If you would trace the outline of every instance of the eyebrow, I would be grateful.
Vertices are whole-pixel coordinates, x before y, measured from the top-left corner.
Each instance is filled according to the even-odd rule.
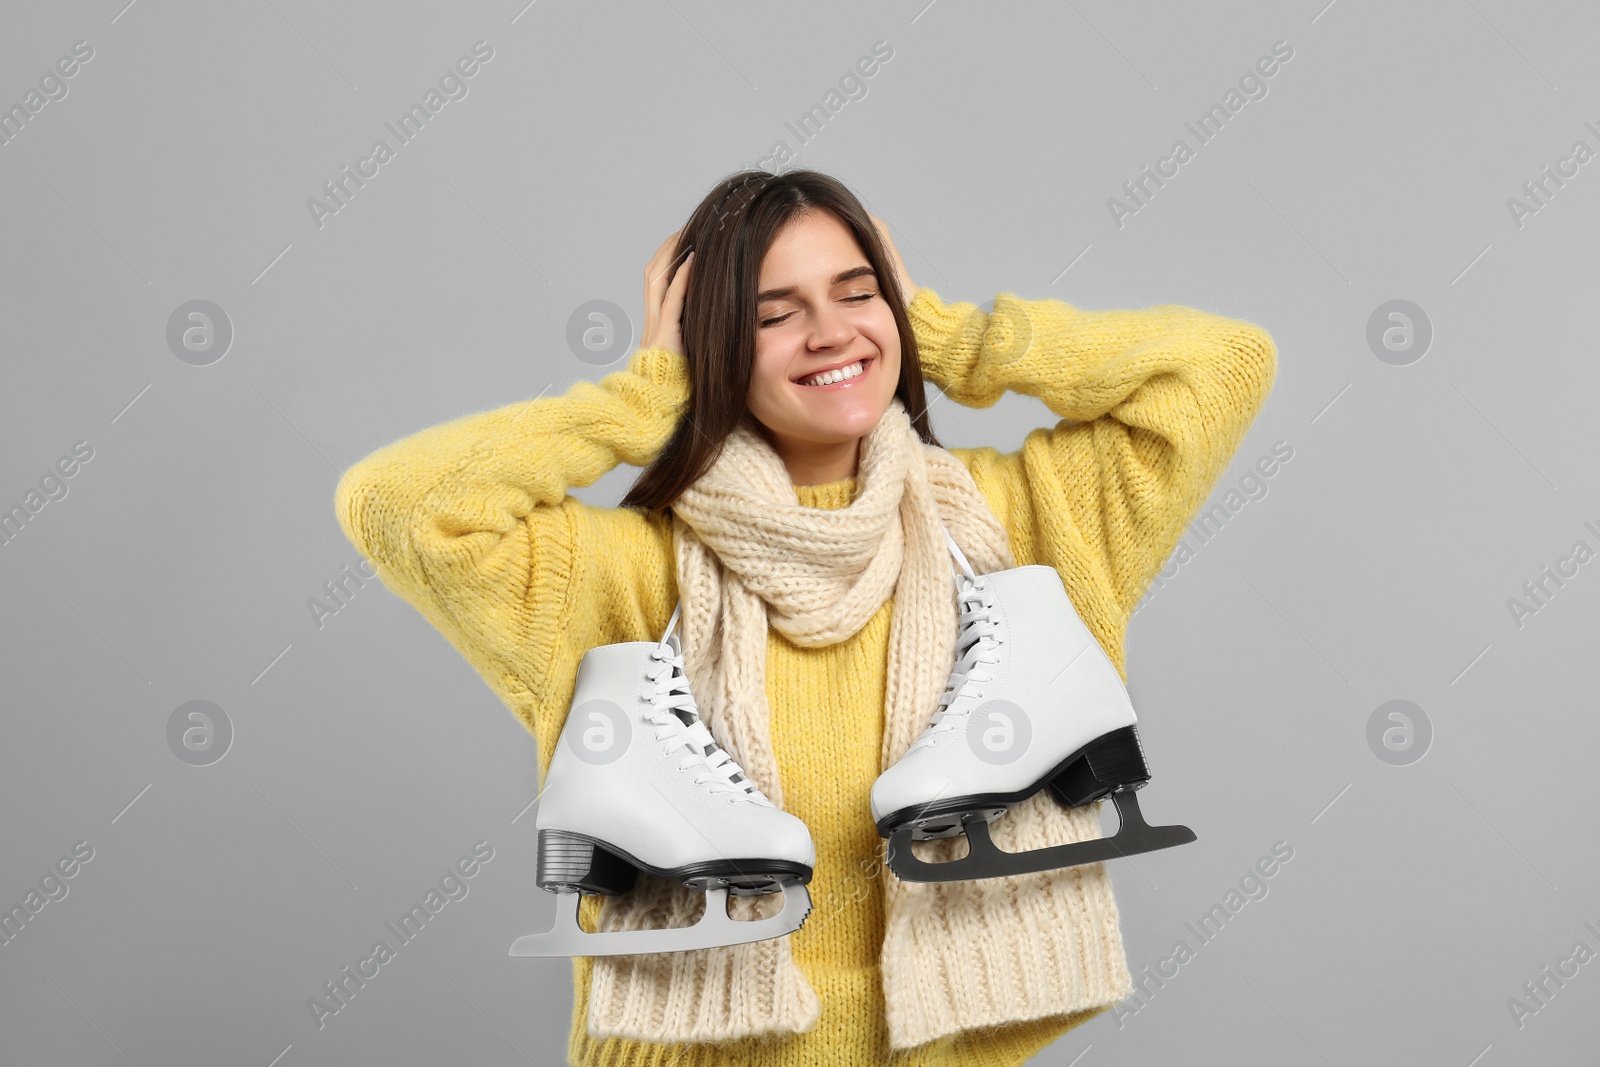
[[[831,280],[831,285],[836,285],[854,278],[866,275],[875,277],[875,270],[869,265],[863,265],[839,273]],[[759,293],[757,299],[759,304],[771,300],[781,299],[794,295],[798,291],[795,285],[781,288],[766,290]]]

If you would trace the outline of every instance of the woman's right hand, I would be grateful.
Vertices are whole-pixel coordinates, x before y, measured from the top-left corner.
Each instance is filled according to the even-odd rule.
[[[669,236],[656,251],[646,267],[644,278],[644,304],[646,319],[640,347],[662,349],[682,354],[681,318],[694,251],[690,251],[668,284],[667,276],[681,229]]]
[[[868,214],[878,232],[880,241],[892,262],[897,273],[901,296],[905,306],[909,306],[920,289],[910,278],[903,261],[890,236],[888,226],[882,218]]]

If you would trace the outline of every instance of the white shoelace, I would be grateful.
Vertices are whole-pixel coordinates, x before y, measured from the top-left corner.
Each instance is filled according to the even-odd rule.
[[[982,694],[976,690],[968,691],[968,683],[993,681],[995,677],[982,666],[999,663],[998,646],[1005,642],[998,634],[998,624],[992,613],[994,605],[992,583],[984,576],[978,576],[959,592],[959,629],[955,645],[960,652],[939,706],[931,717],[929,725],[907,753],[932,745],[939,734],[964,729],[967,715]]]
[[[657,726],[655,739],[664,743],[668,756],[682,747],[689,749],[677,766],[680,771],[699,763],[703,769],[692,779],[695,785],[704,786],[711,795],[729,791],[742,799],[771,807],[771,803],[726,751],[719,746],[702,720],[688,685],[681,653],[672,653],[664,642],[650,652],[650,658],[660,665],[650,667],[647,676],[651,682],[651,710],[644,718]]]

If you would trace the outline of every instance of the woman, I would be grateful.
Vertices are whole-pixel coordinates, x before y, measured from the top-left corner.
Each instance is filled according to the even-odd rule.
[[[816,843],[812,914],[793,935],[716,950],[574,959],[575,1006],[568,1053],[574,1064],[1018,1064],[1133,990],[1103,863],[1020,876],[947,883],[903,883],[884,867],[868,801],[873,780],[917,738],[950,665],[952,575],[942,525],[980,572],[1041,562],[1057,569],[1074,605],[1123,675],[1126,620],[1232,455],[1272,386],[1277,354],[1259,327],[1182,306],[1098,311],[1000,293],[990,314],[913,285],[887,234],[840,182],[817,172],[750,172],[726,178],[657,252],[646,270],[646,330],[626,369],[548,397],[459,418],[380,449],[345,473],[336,496],[341,527],[381,568],[386,583],[438,626],[536,737],[541,777],[561,732],[582,653],[600,644],[659,639],[680,597],[687,671],[715,737],[773,801],[805,822]],[[1062,421],[1030,432],[1019,451],[940,448],[928,422],[924,378],[957,403],[987,408],[1007,389],[1040,397]],[[701,894],[645,875],[626,895],[582,900],[587,929],[688,925]],[[1012,851],[1100,836],[1096,806],[1063,808],[1044,790],[993,824],[995,844]],[[618,508],[592,508],[567,495],[623,462],[646,468]],[[859,375],[821,388],[800,379],[845,364],[865,363]]]

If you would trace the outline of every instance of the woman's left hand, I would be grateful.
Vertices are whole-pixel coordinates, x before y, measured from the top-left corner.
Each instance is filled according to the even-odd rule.
[[[887,225],[881,218],[868,214],[877,229],[880,240],[896,269],[900,288],[905,305],[909,306],[920,288],[910,278],[903,261],[890,236]]]

